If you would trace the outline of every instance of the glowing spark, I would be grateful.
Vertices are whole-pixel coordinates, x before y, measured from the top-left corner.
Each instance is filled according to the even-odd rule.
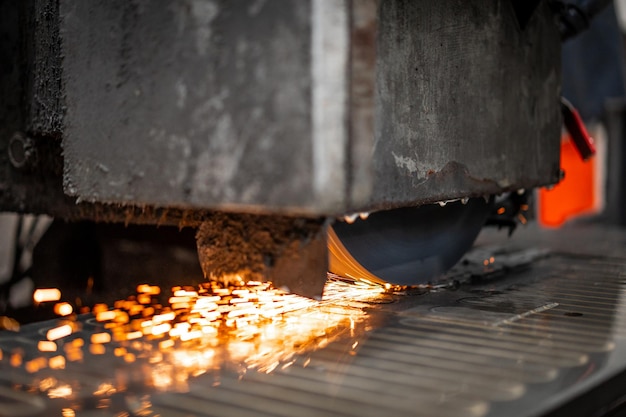
[[[151,334],[157,336],[157,335],[161,335],[169,332],[172,326],[168,323],[163,323],[158,325],[157,325],[152,328]]]
[[[98,304],[94,305],[93,309],[93,313],[97,314],[108,310],[108,306],[105,304],[99,303],[101,304]]]
[[[64,369],[66,364],[66,360],[64,356],[60,355],[59,355],[49,359],[49,363],[48,364],[51,369]]]
[[[142,304],[150,304],[152,299],[151,299],[150,295],[146,294],[139,294],[137,297],[137,301]]]
[[[62,411],[62,417],[75,417],[75,411],[70,408],[63,408]]]
[[[234,298],[229,301],[230,304],[245,304],[246,308],[247,306],[251,306],[254,304],[249,301],[249,298]],[[242,306],[240,305],[239,307],[241,308]]]
[[[134,331],[136,332],[131,332],[126,334],[126,339],[129,340],[137,339],[143,336],[143,333],[140,331]]]
[[[34,301],[38,303],[53,301],[58,301],[61,297],[61,293],[59,289],[55,288],[50,288],[46,289],[38,289],[34,291],[33,297]]]
[[[150,295],[159,295],[161,291],[160,287],[156,286],[151,286],[147,284],[142,284],[137,287],[137,291],[138,293],[142,293]]]
[[[346,215],[343,218],[343,219],[346,223],[351,224],[355,222],[355,221],[359,216],[359,214],[357,213],[352,213],[354,214]]]
[[[161,341],[159,344],[159,349],[164,350],[166,350],[173,347],[174,346],[174,342],[172,339],[168,339],[168,340]]]
[[[73,312],[73,308],[69,303],[65,302],[61,303],[57,303],[54,307],[54,310],[55,314],[62,316],[66,316],[71,314]]]
[[[124,324],[129,322],[129,315],[126,313],[117,311],[115,315],[114,321],[117,323]]]
[[[178,290],[174,292],[174,296],[177,297],[194,297],[194,298],[198,296],[198,294],[196,291]]]
[[[78,339],[74,339],[71,343],[71,345],[75,347],[79,347],[84,346],[84,340],[81,338],[76,338]]]
[[[91,346],[90,344],[89,350],[92,355],[103,355],[106,351],[106,349],[104,345],[100,344],[92,344]]]
[[[128,363],[139,362],[144,365],[150,381],[158,389],[185,389],[188,379],[221,367],[224,360],[239,362],[247,369],[270,373],[278,369],[285,369],[297,362],[293,356],[323,347],[350,330],[350,337],[354,338],[367,316],[368,301],[380,296],[393,287],[362,280],[330,279],[326,285],[324,298],[319,302],[273,288],[271,283],[251,281],[244,287],[242,277],[234,277],[229,288],[213,283],[204,283],[195,290],[190,287],[174,287],[166,305],[160,305],[154,296],[162,293],[159,287],[143,284],[137,287],[138,294],[127,299],[115,301],[111,310],[104,303],[94,306],[93,311],[96,321],[107,330],[92,334],[89,340],[89,352],[93,355],[106,354],[105,344],[112,343],[111,350],[114,356]],[[29,372],[34,372],[46,366],[56,369],[65,367],[65,361],[82,361],[85,341],[79,338],[61,344],[66,354],[28,365]],[[57,348],[53,341],[72,334],[72,324],[66,324],[47,331],[47,340],[40,343],[39,350],[47,352]],[[95,392],[110,392],[107,386],[101,385]],[[22,355],[12,357],[12,363],[21,363]],[[352,339],[352,350],[359,345]],[[303,366],[310,364],[307,358]]]
[[[104,382],[99,385],[97,389],[93,393],[93,395],[97,396],[108,395],[106,396],[111,395],[117,392],[116,388],[111,384],[107,382]]]
[[[180,335],[180,340],[183,341],[188,341],[190,340],[199,338],[203,336],[203,332],[199,330],[195,330],[193,331],[184,333]]]
[[[20,326],[18,322],[16,320],[6,316],[0,316],[0,329],[3,329],[16,332],[20,330]]]
[[[27,362],[26,362],[25,366],[25,370],[29,373],[33,373],[37,372],[41,369],[45,368],[47,365],[47,361],[44,357],[40,357]]]
[[[55,342],[51,341],[39,341],[38,344],[38,350],[42,352],[55,352],[57,349],[57,345]]]
[[[72,388],[70,385],[64,384],[60,384],[53,388],[49,389],[47,393],[49,398],[53,399],[58,398],[67,398],[71,396],[73,392]]]
[[[92,334],[91,337],[91,343],[95,344],[99,344],[108,343],[111,341],[111,336],[109,333],[103,332],[105,333],[100,333]]]
[[[66,324],[49,330],[46,334],[46,338],[50,341],[52,341],[68,336],[72,334],[72,328],[71,326]]]
[[[173,296],[175,297],[170,297],[168,301],[170,304],[174,304],[178,303],[187,304],[191,302],[192,298],[188,296]]]
[[[52,377],[48,377],[43,379],[39,382],[39,390],[43,392],[47,391],[56,386],[58,381],[54,378]]]
[[[71,351],[73,352],[68,352],[66,355],[68,361],[73,362],[79,362],[83,360],[83,355],[82,351]]]
[[[202,307],[206,305],[215,305],[215,303],[221,300],[221,296],[203,296],[197,300],[195,306],[199,308],[200,307]]]
[[[179,327],[175,327],[169,331],[169,336],[172,337],[179,337],[183,334],[188,332],[188,329]]]
[[[168,312],[170,313],[166,313],[154,316],[153,319],[154,324],[157,324],[162,323],[167,321],[171,321],[175,319],[176,315],[174,312]]]

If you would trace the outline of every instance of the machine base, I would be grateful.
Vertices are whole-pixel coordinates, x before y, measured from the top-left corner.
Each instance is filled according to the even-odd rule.
[[[85,341],[83,362],[67,362],[64,369],[43,369],[30,374],[24,365],[11,364],[17,351],[25,364],[34,357],[62,355],[37,352],[37,344],[57,322],[51,321],[26,326],[18,333],[0,332],[0,347],[4,355],[0,365],[0,410],[7,415],[84,415],[113,416],[123,412],[133,415],[201,416],[218,415],[259,416],[316,416],[323,415],[366,416],[394,415],[455,416],[536,416],[615,415],[621,411],[626,383],[626,277],[625,231],[587,227],[551,233],[527,229],[510,241],[489,243],[506,235],[481,235],[476,247],[450,275],[457,287],[424,288],[386,293],[357,291],[357,285],[335,298],[327,294],[324,302],[307,306],[306,313],[288,312],[272,322],[272,332],[259,324],[263,337],[236,333],[236,338],[216,338],[214,345],[201,351],[185,350],[186,364],[175,361],[175,353],[160,352],[160,339],[141,338],[126,344],[128,353],[139,346],[132,364],[114,353],[122,344],[110,341],[102,354],[89,353],[90,337],[107,330],[90,315],[79,316],[82,329],[58,344],[60,348],[79,336]],[[195,374],[181,381],[179,376],[194,363]],[[199,361],[211,350],[211,361]],[[297,339],[310,330],[311,339]],[[313,332],[314,322],[326,326]]]

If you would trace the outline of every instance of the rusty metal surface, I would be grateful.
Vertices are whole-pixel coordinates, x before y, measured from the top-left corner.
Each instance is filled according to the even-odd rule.
[[[184,210],[173,207],[135,206],[77,203],[76,199],[64,194],[62,186],[63,160],[60,137],[62,129],[63,95],[60,83],[60,62],[58,30],[58,5],[56,1],[42,0],[16,1],[9,0],[0,2],[0,95],[2,99],[0,103],[0,210],[27,213],[48,214],[68,220],[89,220],[126,223],[172,224],[181,226],[198,225],[206,212]],[[29,143],[32,158],[18,165],[10,148],[16,138],[22,138]]]
[[[62,47],[67,111],[64,135],[65,191],[86,200],[202,207],[222,205],[283,206],[312,204],[311,176],[295,174],[312,171],[310,44],[310,2],[274,1],[270,2],[216,1],[86,3],[81,1],[60,1]]]
[[[377,105],[377,130],[374,153],[375,181],[372,202],[394,205],[416,201],[435,201],[464,196],[496,193],[500,189],[523,188],[558,181],[560,117],[557,107],[560,91],[560,38],[545,1],[533,13],[524,29],[520,29],[510,2],[446,0],[434,2],[391,1],[382,3],[380,14],[380,34],[378,42]]]
[[[184,1],[166,5],[139,1],[90,3],[74,1],[31,0],[24,2],[2,2],[7,22],[3,25],[0,127],[0,206],[5,210],[48,213],[67,218],[104,218],[120,221],[118,207],[75,205],[76,201],[126,205],[132,222],[159,222],[163,213],[174,213],[172,223],[183,217],[199,217],[199,210],[213,209],[315,216],[400,206],[479,195],[555,182],[558,177],[559,116],[557,99],[559,86],[558,33],[544,1],[520,25],[511,2],[447,1],[421,3],[397,1],[327,2]],[[27,171],[11,165],[7,146],[16,133],[33,140],[42,151],[44,165]],[[63,195],[59,176],[62,167],[65,179]],[[59,149],[61,139],[64,147],[63,161]],[[144,211],[158,216],[135,214]]]
[[[66,116],[63,137],[65,156],[65,192],[89,201],[308,214],[337,214],[353,210],[395,207],[557,182],[559,163],[559,34],[545,2],[538,6],[521,29],[511,2],[451,0],[421,3],[397,1],[333,2],[198,2],[190,0],[166,6],[129,2],[96,4],[65,0],[59,2]]]
[[[462,282],[456,290],[443,289],[426,293],[384,294],[365,299],[340,297],[313,307],[306,323],[325,322],[329,326],[309,343],[293,343],[304,330],[283,334],[280,326],[258,339],[222,339],[180,362],[168,354],[159,359],[157,341],[138,339],[139,345],[128,344],[127,351],[137,354],[133,364],[114,354],[118,342],[110,342],[103,354],[89,354],[89,336],[105,331],[102,324],[85,315],[80,320],[84,328],[59,344],[62,353],[75,337],[85,339],[83,363],[67,361],[65,369],[42,369],[35,373],[10,364],[15,350],[22,349],[24,362],[38,356],[58,356],[38,352],[35,345],[56,322],[47,322],[24,327],[19,333],[0,332],[3,359],[0,363],[0,414],[16,416],[72,415],[79,416],[139,415],[198,416],[278,416],[309,415],[376,416],[380,415],[435,416],[488,416],[603,415],[622,394],[626,368],[625,231],[583,228],[559,234],[534,233],[515,242],[492,246],[485,237],[469,258],[464,273],[456,271]],[[212,360],[202,362],[205,353]]]
[[[24,67],[22,76],[25,78],[24,105],[26,112],[26,127],[21,127],[31,135],[45,136],[60,139],[63,131],[64,99],[64,92],[62,84],[62,57],[60,49],[59,24],[59,2],[54,0],[28,0],[21,2],[22,14],[20,18],[23,38],[21,45],[24,54],[22,58]]]
[[[326,219],[307,219],[278,216],[264,216],[245,214],[216,213],[203,222],[198,229],[196,236],[197,251],[201,266],[205,277],[218,281],[243,280],[271,281],[276,287],[285,288],[290,292],[321,300],[328,269],[328,253],[326,240],[327,224]]]

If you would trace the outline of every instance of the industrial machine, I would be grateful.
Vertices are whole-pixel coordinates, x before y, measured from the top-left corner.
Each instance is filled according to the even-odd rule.
[[[492,229],[479,233],[485,224],[512,229],[531,212],[533,189],[558,183],[563,176],[560,158],[562,124],[568,129],[583,159],[594,150],[574,107],[561,96],[561,41],[584,29],[608,0],[413,0],[0,0],[0,211],[17,213],[0,217],[0,417],[87,416],[245,416],[254,417],[327,416],[528,417],[625,416],[626,349],[626,230],[595,223],[552,231],[529,225],[512,239]],[[626,104],[614,102],[610,162],[614,216],[623,218]],[[21,310],[6,299],[20,290],[30,304]],[[15,249],[2,226],[8,217],[16,223]],[[2,256],[9,253],[14,267],[8,280]]]
[[[556,183],[560,180],[559,147],[561,124],[560,83],[560,38],[585,26],[582,11],[555,1],[479,0],[406,1],[398,0],[215,1],[211,0],[154,1],[6,0],[0,1],[0,97],[0,208],[6,211],[45,213],[64,219],[197,227],[198,256],[206,277],[225,280],[266,279],[311,298],[321,296],[328,268],[339,274],[400,284],[426,283],[454,264],[469,247],[491,211],[494,196]]]

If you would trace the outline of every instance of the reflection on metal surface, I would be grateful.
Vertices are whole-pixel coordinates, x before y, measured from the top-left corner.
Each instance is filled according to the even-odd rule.
[[[507,268],[504,279],[494,279],[490,273],[513,259],[499,253],[479,257],[484,275],[473,273],[472,283],[455,290],[436,288],[429,293],[386,293],[383,286],[333,280],[322,303],[283,294],[260,283],[232,290],[208,286],[200,289],[176,288],[170,297],[149,286],[139,288],[139,295],[119,302],[110,310],[100,305],[93,314],[77,320],[70,335],[48,342],[57,344],[57,350],[37,347],[51,328],[60,328],[56,322],[25,326],[17,333],[0,333],[0,347],[4,353],[0,366],[0,415],[9,415],[118,416],[311,416],[328,415],[351,416],[536,416],[555,406],[554,398],[566,399],[595,381],[626,369],[626,328],[624,294],[626,287],[626,261],[612,258],[554,255],[534,258],[532,267],[515,272]],[[485,268],[482,259],[495,259]],[[29,374],[28,365],[38,370]],[[515,259],[527,258],[513,253]]]
[[[275,289],[268,283],[250,282],[244,287],[224,288],[215,283],[207,283],[199,288],[174,287],[170,298],[162,298],[159,286],[139,285],[138,294],[117,302],[112,310],[101,304],[94,307],[92,315],[81,317],[78,321],[66,320],[27,327],[36,330],[35,338],[22,336],[25,346],[9,349],[16,358],[9,363],[2,362],[2,371],[6,365],[33,375],[30,379],[25,376],[18,385],[8,373],[5,382],[12,382],[15,392],[40,393],[51,399],[65,399],[71,402],[63,410],[64,415],[79,414],[93,407],[93,398],[97,399],[95,408],[120,412],[109,401],[117,396],[135,395],[136,389],[161,392],[189,392],[189,380],[208,373],[214,379],[211,385],[220,385],[220,373],[231,373],[240,378],[250,371],[268,374],[276,370],[285,370],[296,362],[297,357],[324,347],[343,336],[354,341],[355,348],[367,325],[367,313],[364,308],[384,297],[385,287],[366,282],[329,277],[323,300],[319,302]],[[84,378],[77,375],[91,368],[92,363],[98,370],[93,376]],[[145,407],[142,416],[157,413]],[[44,336],[47,340],[35,340]]]

